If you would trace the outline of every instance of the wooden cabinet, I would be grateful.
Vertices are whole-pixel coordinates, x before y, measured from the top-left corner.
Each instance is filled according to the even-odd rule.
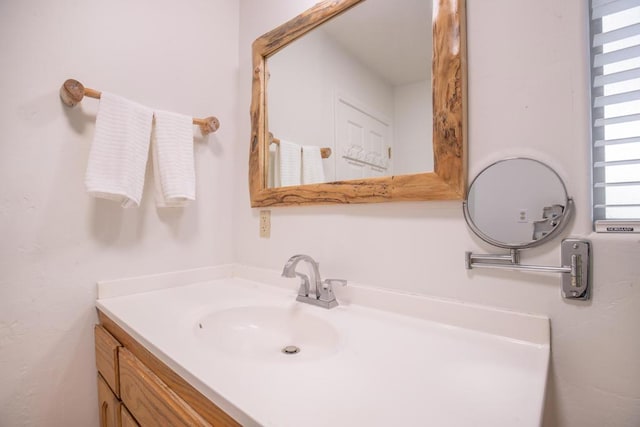
[[[98,393],[100,417],[100,427],[118,427],[122,424],[119,422],[120,416],[120,411],[121,403],[117,397],[112,391],[102,376],[103,375],[98,374]]]
[[[101,427],[165,426],[214,427],[240,427],[236,421],[196,390],[183,379],[120,328],[103,313],[99,312],[100,324],[95,327],[96,355],[96,363],[98,370],[98,385]]]

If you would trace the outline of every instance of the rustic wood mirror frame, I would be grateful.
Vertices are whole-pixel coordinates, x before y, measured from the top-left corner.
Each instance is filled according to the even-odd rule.
[[[329,0],[323,1],[289,21],[255,40],[252,47],[253,61],[253,72],[251,114],[251,135],[249,169],[249,180],[251,207],[260,207],[321,204],[370,203],[398,201],[439,200],[464,200],[467,185],[466,108],[466,63],[465,0],[434,0],[432,85],[433,101],[433,138],[434,172],[383,177],[286,187],[268,188],[266,159],[268,152],[268,139],[266,97],[266,59],[284,47],[326,21],[365,0]]]

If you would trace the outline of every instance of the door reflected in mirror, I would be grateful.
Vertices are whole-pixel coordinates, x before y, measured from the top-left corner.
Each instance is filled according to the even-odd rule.
[[[469,189],[465,206],[465,218],[474,232],[484,240],[496,246],[508,248],[523,248],[535,246],[557,234],[566,223],[572,211],[572,201],[568,196],[564,183],[554,170],[539,161],[526,158],[514,158],[497,162],[484,169],[473,181]]]
[[[275,187],[430,172],[434,169],[432,137],[433,124],[431,71],[432,65],[432,2],[423,0],[367,0],[326,22],[267,58],[267,134],[273,136],[269,141],[267,187]]]

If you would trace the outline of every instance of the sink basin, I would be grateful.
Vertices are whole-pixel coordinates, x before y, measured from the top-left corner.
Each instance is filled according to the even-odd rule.
[[[289,307],[267,306],[256,306],[236,307],[213,312],[201,317],[196,323],[194,329],[199,342],[206,346],[235,358],[267,360],[306,360],[326,357],[336,352],[339,344],[339,335],[337,329],[328,322],[314,315],[304,312],[298,303]]]

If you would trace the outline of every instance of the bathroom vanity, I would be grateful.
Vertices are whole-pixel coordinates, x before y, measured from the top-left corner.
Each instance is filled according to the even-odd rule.
[[[95,326],[95,339],[96,361],[98,372],[98,391],[101,426],[111,427],[120,426],[160,425],[181,426],[240,426],[231,417],[195,390],[165,364],[119,327],[103,313],[99,312],[100,324]]]
[[[499,426],[539,426],[542,417],[549,353],[549,324],[547,318],[437,299],[414,296],[351,284],[336,291],[340,305],[330,310],[296,301],[298,280],[281,278],[278,272],[238,266],[220,267],[100,283],[98,307],[100,325],[96,326],[96,346],[101,414],[107,425],[134,425],[295,426],[356,426],[423,425],[456,426],[486,425]],[[297,346],[299,352],[285,350]]]

